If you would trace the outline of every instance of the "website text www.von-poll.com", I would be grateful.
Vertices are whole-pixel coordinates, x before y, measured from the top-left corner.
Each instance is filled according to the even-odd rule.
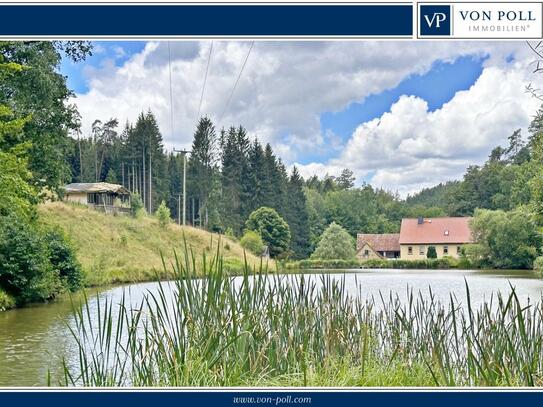
[[[306,405],[311,404],[312,398],[308,396],[302,396],[283,395],[279,396],[233,396],[233,404],[252,404],[275,405],[273,406],[294,404],[301,405]]]

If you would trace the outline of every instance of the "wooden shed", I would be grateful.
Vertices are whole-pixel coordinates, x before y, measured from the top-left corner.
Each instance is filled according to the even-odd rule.
[[[65,191],[64,200],[68,202],[83,204],[108,213],[113,212],[130,212],[130,193],[126,188],[121,185],[102,182],[96,183],[74,183],[68,184],[64,187]]]

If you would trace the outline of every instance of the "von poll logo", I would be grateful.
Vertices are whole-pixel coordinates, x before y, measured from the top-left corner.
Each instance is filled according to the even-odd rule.
[[[433,38],[448,37],[458,39],[541,39],[543,35],[543,2],[481,2],[459,1],[447,4],[441,3],[418,3],[418,35],[422,38]]]
[[[451,5],[421,5],[419,11],[419,18],[420,36],[451,36]]]

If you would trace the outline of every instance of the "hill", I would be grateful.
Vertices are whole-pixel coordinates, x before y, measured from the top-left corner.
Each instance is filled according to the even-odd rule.
[[[422,205],[428,208],[433,207],[447,208],[449,204],[449,197],[458,186],[460,182],[458,181],[449,181],[427,188],[425,188],[413,195],[407,197],[406,202],[409,206]]]
[[[128,282],[146,281],[155,279],[158,271],[162,277],[167,277],[163,269],[161,253],[169,271],[174,258],[174,249],[179,258],[183,258],[184,237],[198,262],[202,259],[204,252],[209,257],[215,255],[220,241],[221,251],[226,267],[234,273],[240,272],[244,263],[244,250],[237,242],[224,236],[187,226],[183,227],[172,223],[165,229],[160,228],[155,218],[147,216],[137,219],[126,216],[114,216],[101,213],[81,205],[66,204],[61,202],[50,202],[39,206],[40,219],[44,224],[60,226],[70,238],[77,250],[77,255],[86,274],[88,285],[101,285]],[[260,258],[249,253],[245,253],[249,266],[260,266]]]

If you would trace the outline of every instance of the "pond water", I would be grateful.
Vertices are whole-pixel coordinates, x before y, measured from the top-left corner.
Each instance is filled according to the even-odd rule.
[[[529,271],[412,270],[356,270],[337,270],[306,273],[318,286],[320,276],[325,273],[334,279],[345,279],[346,290],[351,294],[369,298],[374,297],[378,299],[381,293],[386,301],[390,293],[396,294],[401,298],[406,298],[408,290],[428,296],[430,291],[440,301],[448,304],[451,292],[464,305],[466,294],[465,283],[469,285],[472,304],[476,307],[489,300],[491,296],[499,292],[507,294],[514,288],[522,302],[536,302],[541,300],[543,293],[543,281]],[[43,304],[0,313],[0,386],[42,386],[47,384],[47,372],[51,371],[54,377],[60,370],[60,362],[63,355],[69,362],[77,359],[75,344],[69,329],[69,324],[73,322],[71,300],[64,300],[48,304]],[[94,292],[89,300],[91,315],[96,311],[96,299],[110,298],[115,303],[119,303],[124,292],[129,294],[130,300],[135,303],[139,302],[147,292],[157,290],[157,283],[141,283]]]

